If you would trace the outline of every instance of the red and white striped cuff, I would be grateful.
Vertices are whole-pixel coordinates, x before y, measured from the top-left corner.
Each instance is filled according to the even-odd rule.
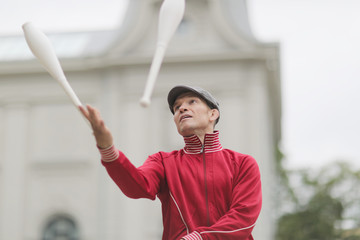
[[[182,236],[182,240],[203,240],[203,239],[200,234],[201,233],[199,233],[195,231],[190,234],[183,237]]]
[[[103,149],[102,149],[98,147],[99,151],[101,155],[101,160],[105,162],[109,162],[114,161],[119,158],[119,152],[115,147],[114,145],[111,146],[107,148]]]

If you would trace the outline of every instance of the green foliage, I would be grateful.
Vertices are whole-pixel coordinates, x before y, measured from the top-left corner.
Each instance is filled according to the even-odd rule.
[[[340,219],[343,208],[342,204],[337,200],[332,198],[326,194],[318,194],[312,198],[304,210],[299,211],[282,216],[278,222],[279,226],[278,228],[277,239],[302,240],[306,239],[309,240],[320,240],[333,239],[337,234],[333,226],[335,225],[336,221]]]
[[[278,227],[276,235],[276,240],[335,240],[339,239],[344,240],[360,240],[360,234],[356,231],[350,231],[344,227],[345,223],[350,224],[352,229],[360,228],[359,218],[360,214],[360,191],[357,190],[360,183],[360,172],[353,169],[349,164],[342,162],[336,162],[320,169],[319,171],[303,170],[290,171],[282,168],[282,176],[285,180],[280,183],[288,185],[281,189],[289,189],[289,194],[293,198],[282,198],[282,205],[293,206],[291,210],[281,215],[278,221]]]

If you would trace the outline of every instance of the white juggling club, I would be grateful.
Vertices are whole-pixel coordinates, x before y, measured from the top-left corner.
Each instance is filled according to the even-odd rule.
[[[62,68],[57,57],[53,47],[48,37],[33,24],[30,22],[23,24],[22,28],[23,28],[25,38],[28,45],[30,49],[34,55],[44,67],[52,77],[58,81],[70,98],[75,106],[77,107],[82,105],[80,101],[69,84],[65,76]]]
[[[67,80],[51,43],[47,36],[33,24],[30,22],[23,24],[22,28],[23,28],[25,38],[28,45],[30,49],[34,55],[48,72],[53,78],[57,80],[60,85],[62,86],[66,93],[70,98],[73,103],[77,108],[82,105],[79,99],[71,87]]]
[[[160,9],[158,27],[158,36],[156,48],[147,80],[143,96],[140,102],[142,106],[146,107],[150,105],[151,100],[150,100],[155,83],[163,60],[167,46],[179,25],[184,15],[185,9],[185,0],[164,0]]]

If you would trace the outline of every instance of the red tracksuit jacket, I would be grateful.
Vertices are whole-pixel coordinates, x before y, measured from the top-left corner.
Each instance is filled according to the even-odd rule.
[[[185,137],[185,149],[168,153],[160,152],[150,156],[141,167],[137,168],[129,161],[125,155],[114,147],[101,150],[102,162],[111,177],[125,195],[131,198],[148,198],[154,200],[157,196],[162,203],[163,225],[163,240],[176,240],[180,239],[191,240],[253,240],[251,233],[260,212],[262,199],[260,175],[257,163],[251,156],[238,153],[221,147],[217,130],[212,134],[206,134],[203,146],[197,136]]]

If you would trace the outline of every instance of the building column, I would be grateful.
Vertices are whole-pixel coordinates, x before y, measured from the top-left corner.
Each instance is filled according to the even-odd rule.
[[[4,148],[5,150],[4,157],[2,160],[2,177],[0,181],[2,185],[2,200],[0,208],[0,224],[1,228],[0,233],[0,239],[5,239],[20,240],[24,239],[24,213],[26,202],[25,196],[26,155],[27,141],[28,137],[27,130],[27,116],[28,106],[21,104],[12,104],[6,106],[3,111],[4,115],[3,122],[5,144]]]

